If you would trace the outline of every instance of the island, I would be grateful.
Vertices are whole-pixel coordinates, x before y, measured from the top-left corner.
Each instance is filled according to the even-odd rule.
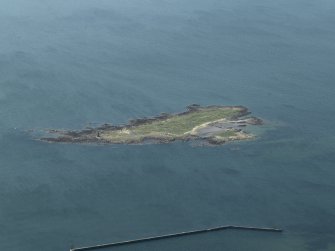
[[[262,120],[258,118],[251,116],[247,108],[243,106],[221,106],[219,105],[205,106],[194,104],[187,107],[187,110],[181,113],[173,114],[163,113],[155,117],[130,120],[128,124],[120,125],[105,124],[95,128],[87,128],[79,131],[69,130],[48,130],[48,135],[39,139],[47,142],[72,143],[87,143],[110,144],[130,144],[153,143],[168,143],[178,140],[182,141],[199,140],[208,144],[217,145],[238,140],[248,140],[256,137],[252,134],[247,132],[243,129],[250,125],[258,125],[262,124]]]

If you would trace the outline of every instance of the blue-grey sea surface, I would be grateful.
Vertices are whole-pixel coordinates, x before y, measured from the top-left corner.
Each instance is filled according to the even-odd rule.
[[[0,0],[0,251],[66,251],[73,245],[77,247],[224,225],[240,225],[284,228],[283,234],[231,230],[121,247],[112,250],[179,251],[225,250],[288,251],[335,251],[335,6],[334,0],[205,0],[89,0]],[[53,128],[81,129],[87,126],[107,123],[122,124],[130,119],[156,115],[162,112],[181,112],[191,103],[205,104],[246,105],[255,115],[264,119],[265,125],[256,131],[258,140],[204,148],[186,141],[171,144],[99,146],[62,144],[50,144],[35,140],[34,130]]]

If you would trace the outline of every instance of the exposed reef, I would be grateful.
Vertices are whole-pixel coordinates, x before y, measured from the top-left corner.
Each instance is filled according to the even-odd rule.
[[[242,130],[249,125],[258,125],[262,124],[262,120],[258,118],[249,116],[251,114],[246,107],[240,106],[206,106],[204,107],[194,104],[187,107],[187,111],[176,114],[170,114],[164,113],[155,117],[130,120],[128,124],[114,126],[116,125],[107,124],[94,128],[87,128],[79,131],[67,130],[48,130],[49,136],[41,138],[43,141],[59,143],[89,143],[112,144],[129,144],[152,143],[166,143],[178,140],[188,141],[189,140],[201,140],[211,144],[222,144],[230,141],[241,140],[246,140],[254,138],[254,135]]]

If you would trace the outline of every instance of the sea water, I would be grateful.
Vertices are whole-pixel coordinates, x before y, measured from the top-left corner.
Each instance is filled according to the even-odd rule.
[[[58,0],[0,0],[0,251],[59,251],[77,247],[225,225],[239,225],[282,228],[283,234],[231,230],[115,248],[115,250],[262,250],[327,251],[335,249],[335,149],[334,145],[335,67],[335,3],[330,0],[315,1],[309,0],[249,1],[245,0],[209,1],[191,0],[100,1]],[[255,115],[264,119],[265,124],[258,132],[258,140],[213,147],[201,147],[188,143],[177,142],[172,144],[99,146],[44,143],[36,140],[33,131],[51,128],[81,129],[87,126],[106,123],[123,124],[130,119],[156,115],[162,112],[181,112],[191,103],[247,106]]]

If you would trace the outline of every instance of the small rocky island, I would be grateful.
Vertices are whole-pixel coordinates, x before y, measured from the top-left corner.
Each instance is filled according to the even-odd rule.
[[[163,113],[157,117],[130,120],[128,124],[115,126],[110,124],[105,124],[102,126],[94,128],[89,128],[78,131],[66,130],[48,130],[49,136],[40,139],[48,142],[75,143],[91,143],[114,144],[129,144],[152,143],[166,143],[178,140],[186,141],[191,140],[200,140],[209,144],[221,144],[232,141],[241,140],[246,140],[254,138],[255,136],[242,130],[249,125],[258,125],[262,124],[262,120],[258,118],[249,116],[250,113],[246,107],[240,106],[202,106],[194,104],[187,107],[187,111],[176,114],[169,114]]]

